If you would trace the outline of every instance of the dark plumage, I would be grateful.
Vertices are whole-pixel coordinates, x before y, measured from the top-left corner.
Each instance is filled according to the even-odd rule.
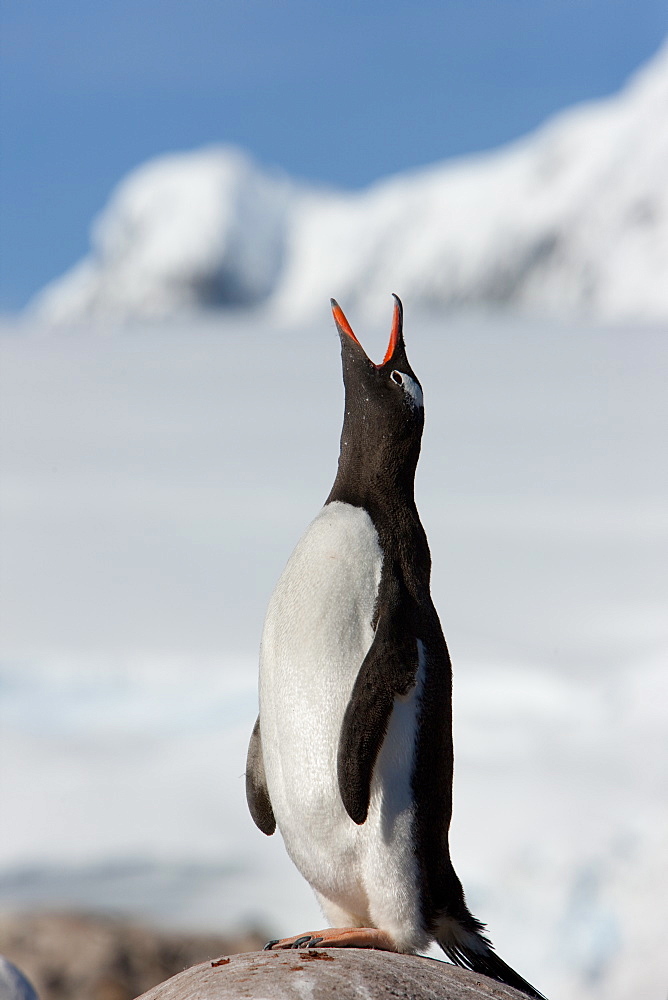
[[[371,363],[337,304],[331,302],[341,342],[345,396],[345,411],[337,476],[324,508],[302,540],[285,572],[270,606],[263,644],[260,715],[250,742],[247,780],[249,808],[258,827],[269,835],[278,823],[293,859],[315,888],[326,912],[344,916],[357,931],[317,932],[324,945],[352,943],[410,951],[435,939],[453,962],[540,998],[541,994],[499,958],[469,909],[450,859],[448,837],[452,806],[453,754],[451,716],[451,664],[440,622],[430,595],[431,557],[414,498],[414,481],[424,422],[421,387],[406,357],[401,304],[397,298],[387,355],[379,366]],[[361,526],[359,565],[344,561],[340,568],[322,562],[322,547],[310,542],[319,524],[349,524]],[[309,683],[308,670],[317,672],[310,704],[303,707],[303,726],[319,726],[323,748],[304,738],[285,721],[290,711],[288,676]],[[328,658],[316,644],[310,656],[302,638],[290,648],[290,635],[300,635],[304,616],[312,616],[314,628],[331,627],[339,637],[331,646],[331,662],[341,660],[341,649],[350,642],[350,655],[332,675]],[[304,763],[316,773],[304,796],[289,783],[293,746],[313,759]],[[392,889],[374,886],[383,856],[399,881],[396,896],[413,900],[403,916]],[[312,867],[299,839],[310,840],[325,860]],[[337,582],[339,572],[359,586],[359,598]],[[362,615],[361,609],[371,581],[375,579],[375,600]],[[323,826],[323,800],[317,787],[320,774],[331,821]],[[347,862],[353,874],[341,886],[340,865]],[[323,678],[322,707],[318,703],[317,670]],[[346,695],[341,703],[331,691],[335,681]],[[331,559],[339,558],[335,532]],[[346,606],[331,607],[332,593]],[[301,590],[306,574],[314,585]],[[285,948],[303,937],[278,943]],[[341,550],[349,537],[341,535]]]

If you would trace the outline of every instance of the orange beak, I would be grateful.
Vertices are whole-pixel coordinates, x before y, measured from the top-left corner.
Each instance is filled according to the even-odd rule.
[[[398,297],[393,293],[394,302],[393,319],[389,342],[386,353],[381,366],[387,363],[393,356],[402,331],[402,306]]]
[[[345,332],[358,346],[362,346],[353,331],[345,315],[335,299],[330,299],[332,311],[337,326]]]
[[[401,302],[397,295],[392,294],[395,300],[394,306],[392,326],[387,349],[382,362],[374,367],[381,369],[393,356],[401,336],[403,313]],[[331,305],[334,318],[338,328],[348,335],[359,347],[363,349],[361,344],[352,329],[345,315],[335,299],[331,299]]]

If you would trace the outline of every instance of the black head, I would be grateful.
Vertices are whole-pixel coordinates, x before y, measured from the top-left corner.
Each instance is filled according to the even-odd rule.
[[[415,469],[417,464],[424,421],[422,389],[407,359],[403,336],[403,308],[396,294],[393,321],[387,350],[383,360],[378,366],[369,359],[336,301],[332,299],[332,310],[341,341],[345,403],[345,413],[342,433],[338,475],[329,499],[346,499],[350,502],[367,505],[374,498],[391,502],[400,495],[412,499]]]

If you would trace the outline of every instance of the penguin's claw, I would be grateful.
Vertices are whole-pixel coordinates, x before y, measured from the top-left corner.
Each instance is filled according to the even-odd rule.
[[[289,947],[293,949],[313,947],[313,941],[316,940],[312,935],[308,934],[297,938]],[[323,940],[321,938],[317,940]]]

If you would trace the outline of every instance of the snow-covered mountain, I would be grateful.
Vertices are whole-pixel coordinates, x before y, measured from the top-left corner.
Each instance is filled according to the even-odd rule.
[[[92,252],[62,278],[50,285],[39,295],[36,304],[41,314],[55,321],[103,318],[159,317],[213,305],[246,306],[267,298],[277,286],[285,259],[285,235],[300,191],[288,178],[260,169],[241,151],[225,148],[162,157],[137,168],[122,182],[105,210],[92,227]]]
[[[586,317],[606,321],[663,321],[668,317],[668,47],[664,47],[615,97],[569,109],[523,139],[502,149],[387,178],[360,192],[318,190],[258,166],[240,151],[223,146],[160,158],[141,167],[122,182],[94,226],[92,252],[72,270],[42,291],[33,304],[44,319],[56,322],[166,317],[200,308],[262,306],[275,317],[291,321],[305,319],[322,309],[332,293],[360,314],[386,310],[389,292],[398,291],[409,305],[431,308],[502,308],[541,316]]]

